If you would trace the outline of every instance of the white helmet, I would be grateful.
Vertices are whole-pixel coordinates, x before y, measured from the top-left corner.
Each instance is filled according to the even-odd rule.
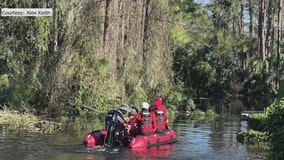
[[[142,109],[147,109],[148,110],[150,106],[149,103],[145,102],[143,102],[141,106]]]

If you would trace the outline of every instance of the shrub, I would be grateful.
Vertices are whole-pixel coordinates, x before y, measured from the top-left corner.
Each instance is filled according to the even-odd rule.
[[[247,132],[241,131],[237,133],[237,141],[242,143],[249,144],[259,144],[268,142],[268,134],[266,132],[262,132],[251,130],[250,130]]]
[[[263,132],[265,131],[265,127],[264,124],[265,126],[266,116],[263,114],[252,114],[254,115],[250,115],[248,121],[248,125],[250,128],[251,129],[258,131]]]
[[[282,98],[274,104],[271,105],[267,110],[267,120],[265,125],[265,129],[268,131],[269,135],[269,140],[271,147],[272,151],[270,155],[270,158],[273,159],[283,159],[284,157],[284,124],[283,126],[284,118],[284,98]]]
[[[2,109],[4,110],[0,110],[0,125],[4,125],[8,127],[8,128],[24,130],[30,132],[38,132],[49,133],[63,129],[63,127],[61,123],[57,123],[52,121],[42,120],[35,116],[29,113],[21,113],[17,111],[12,110],[8,110],[7,108]]]

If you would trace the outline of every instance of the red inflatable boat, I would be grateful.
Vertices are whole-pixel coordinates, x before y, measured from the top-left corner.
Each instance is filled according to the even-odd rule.
[[[175,132],[174,131],[170,129],[164,133],[156,133],[149,135],[145,136],[140,135],[135,137],[129,137],[129,141],[127,145],[133,149],[142,149],[149,148],[154,146],[158,146],[175,142],[177,141],[177,137]],[[100,131],[94,131],[88,134],[84,137],[83,144],[87,147],[91,148],[96,146],[103,145],[104,143],[104,138],[107,132],[104,130]]]

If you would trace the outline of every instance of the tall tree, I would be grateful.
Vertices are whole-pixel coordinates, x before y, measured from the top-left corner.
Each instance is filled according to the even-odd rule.
[[[146,63],[146,56],[149,50],[150,42],[149,44],[150,38],[149,27],[150,23],[149,25],[150,19],[149,21],[150,15],[149,11],[150,5],[150,0],[144,0],[144,12],[143,16],[144,14],[144,18],[143,35],[143,52],[142,50],[143,56],[143,62]],[[145,63],[144,65],[146,65]]]
[[[57,5],[57,0],[53,0],[53,37],[54,35],[53,40],[53,54],[56,54],[58,50],[57,48],[58,46],[58,20]]]
[[[240,14],[239,19],[240,23],[239,21],[239,33],[240,35],[243,34],[243,19],[244,15],[243,17],[244,7],[244,1],[242,0],[240,2],[241,9],[240,10],[240,11],[239,15]]]
[[[109,50],[110,37],[112,17],[112,13],[114,5],[114,1],[112,0],[106,0],[105,14],[104,29],[103,40],[104,50],[105,54],[108,54]]]
[[[248,0],[248,5],[249,19],[249,36],[251,39],[254,35],[254,34],[253,27],[254,29],[253,24],[253,7],[252,0]]]
[[[275,9],[274,5],[272,1],[270,1],[268,2],[267,13],[267,24],[266,29],[265,46],[266,50],[264,51],[266,52],[265,55],[267,58],[270,58],[272,54],[271,51],[272,53],[273,47],[272,49],[273,45],[273,38],[274,32],[273,34],[274,26],[273,28],[274,24],[274,19],[273,21]]]
[[[277,21],[277,62],[276,60],[277,64],[277,71],[276,84],[276,88],[279,88],[280,74],[280,59],[281,49],[280,42],[281,44],[282,31],[281,33],[282,29],[282,13],[281,15],[282,9],[282,4],[283,4],[282,0],[278,0],[278,9],[277,18],[278,16]]]
[[[119,14],[119,19],[117,31],[118,31],[118,41],[116,49],[116,56],[117,72],[117,76],[118,80],[121,79],[121,78],[123,74],[126,61],[125,49],[125,45],[126,37],[127,37],[125,31],[125,0],[119,0],[118,6],[119,8],[118,12]]]
[[[260,0],[259,3],[259,12],[258,29],[259,45],[259,51],[260,55],[264,61],[266,58],[266,54],[265,49],[266,51],[265,44],[265,0]]]

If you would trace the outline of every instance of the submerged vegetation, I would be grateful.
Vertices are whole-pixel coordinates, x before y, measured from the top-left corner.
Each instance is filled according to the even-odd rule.
[[[32,114],[28,113],[18,113],[20,112],[14,110],[10,110],[6,108],[2,109],[4,110],[0,110],[0,125],[5,127],[9,129],[23,130],[28,132],[45,133],[50,133],[61,130],[63,129],[63,125],[60,123],[55,122],[41,119],[37,117]]]
[[[263,132],[257,131],[251,129],[247,131],[242,131],[237,134],[237,140],[240,142],[251,145],[257,145],[266,144],[267,146],[268,140],[268,134],[267,132]]]

